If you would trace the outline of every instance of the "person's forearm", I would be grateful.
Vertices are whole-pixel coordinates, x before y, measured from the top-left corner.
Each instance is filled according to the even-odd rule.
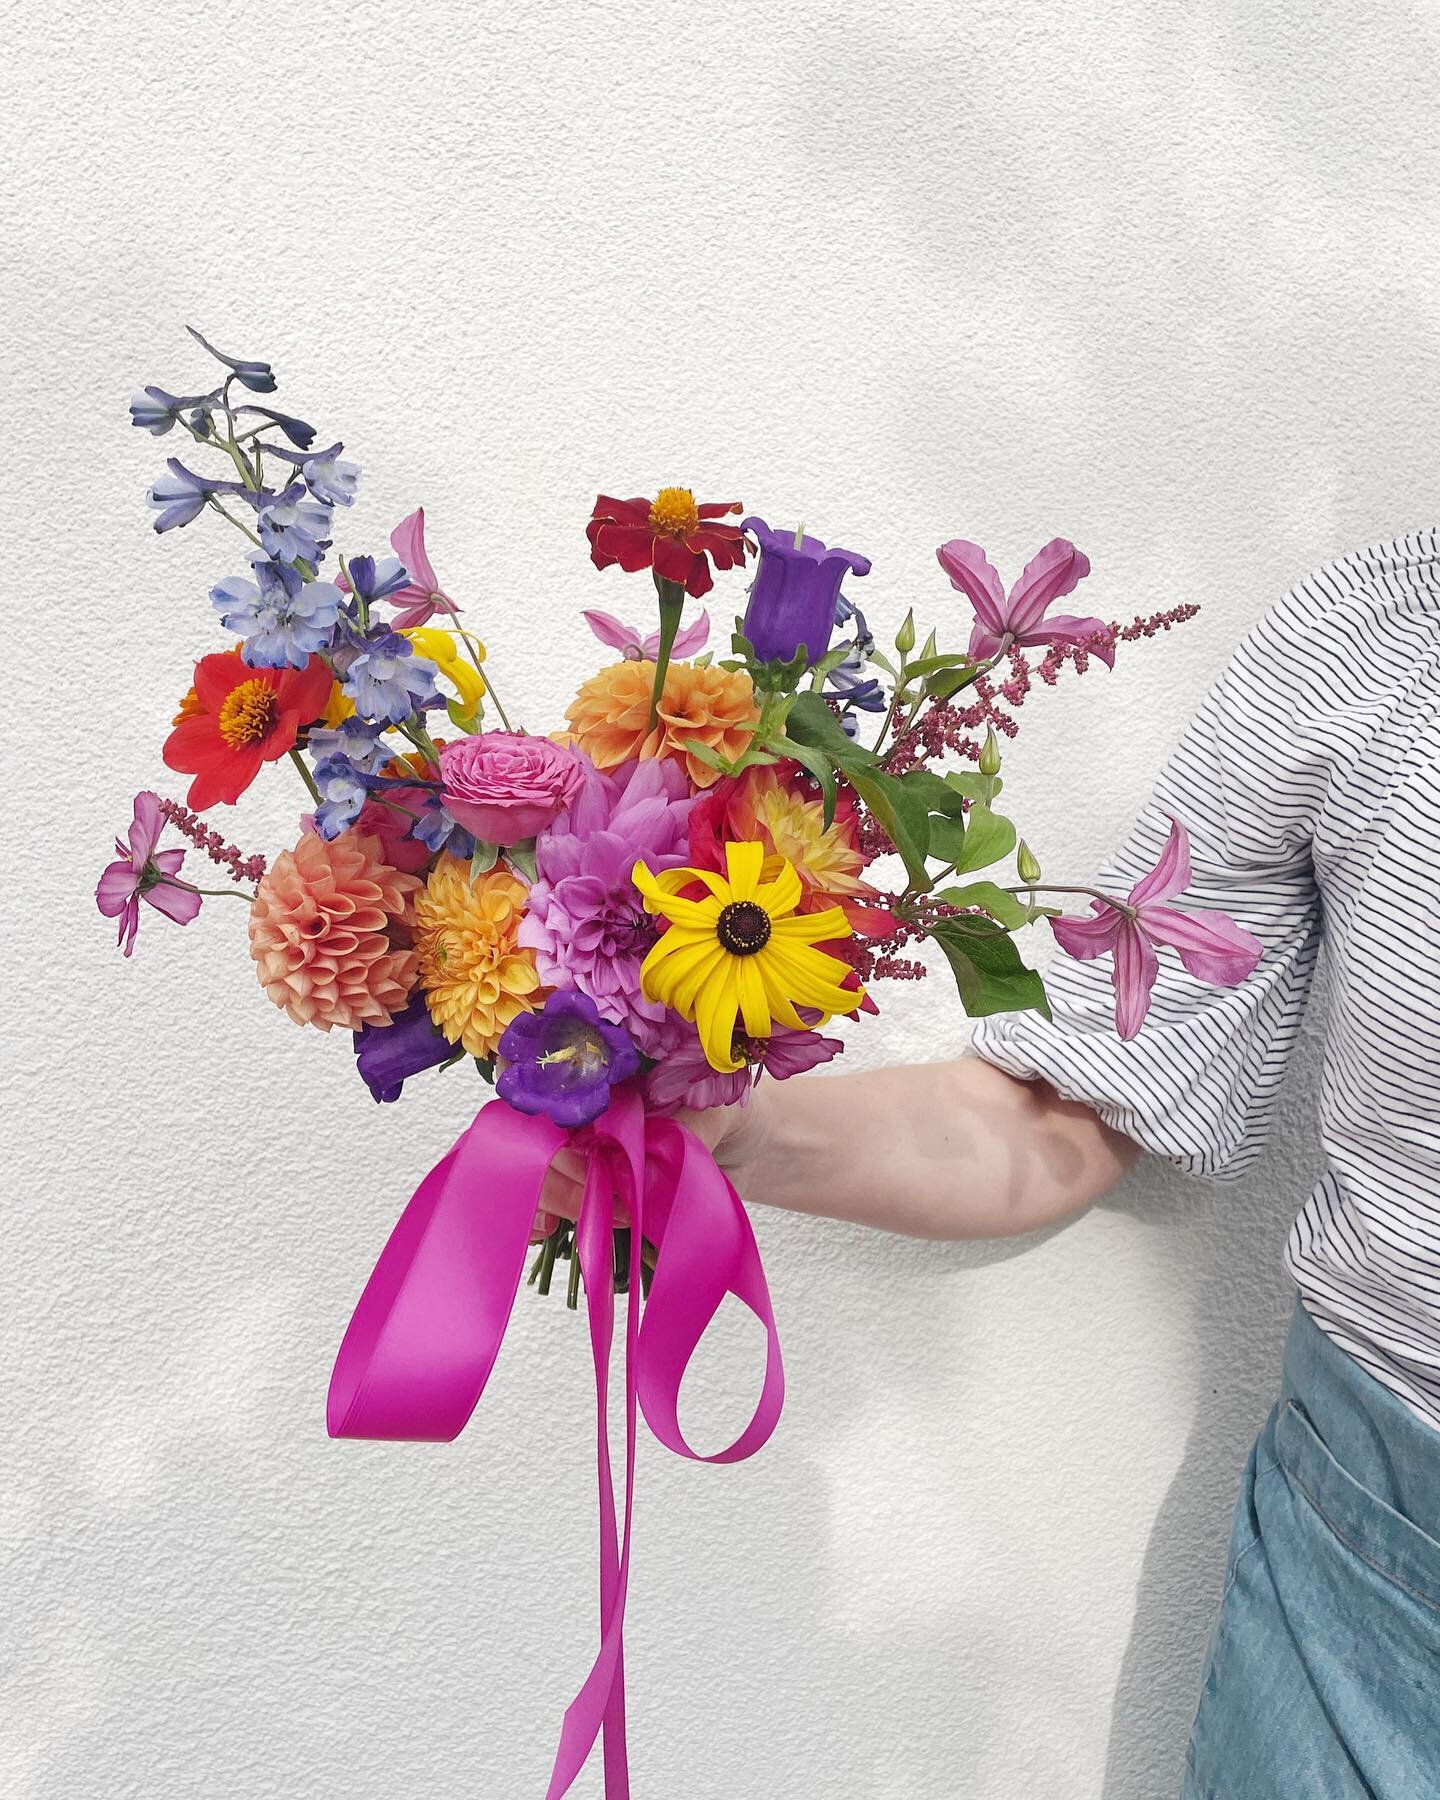
[[[1047,1226],[1080,1212],[1115,1184],[1140,1154],[1133,1142],[1103,1124],[1089,1108],[1060,1099],[1046,1084],[1018,1081],[977,1057],[957,1061],[760,1084],[751,1099],[751,1117],[719,1153],[746,1200],[857,1222],[901,1233],[939,1239],[1007,1236]]]

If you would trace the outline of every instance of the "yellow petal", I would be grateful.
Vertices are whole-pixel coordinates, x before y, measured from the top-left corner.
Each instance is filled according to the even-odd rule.
[[[682,972],[677,979],[669,1003],[683,1018],[694,1019],[699,995],[707,983],[723,977],[725,964],[732,960],[722,946],[712,940],[703,953],[692,960],[687,959]]]
[[[814,914],[795,914],[772,921],[772,937],[792,943],[807,944],[845,939],[851,935],[851,928],[841,908],[828,908]]]
[[[695,1020],[706,1056],[712,1067],[722,1072],[734,1072],[743,1065],[733,1056],[733,1039],[738,1006],[737,984],[734,970],[735,958],[726,957],[724,966],[701,989],[697,998]]]
[[[799,877],[794,868],[788,861],[783,861],[778,876],[758,888],[755,898],[773,922],[792,912],[802,899],[802,887]]]
[[[764,984],[760,971],[754,966],[754,957],[738,959],[737,976],[738,999],[746,1033],[753,1037],[769,1037],[771,1030],[771,1016],[766,1000]]]
[[[734,901],[753,901],[756,897],[765,858],[765,848],[760,842],[726,843],[727,872]]]
[[[712,897],[697,903],[670,892],[665,878],[678,875],[693,876],[695,872],[687,870],[668,871],[665,876],[657,878],[642,861],[637,861],[632,870],[632,882],[645,900],[648,909],[678,923],[697,929],[704,927],[712,928],[721,910],[719,902]]]
[[[788,995],[781,969],[774,959],[763,951],[750,960],[762,982],[772,1020],[793,1029],[804,1029],[804,1022],[798,1015]]]
[[[831,970],[849,974],[845,964],[806,947],[791,948],[771,942],[760,955],[773,964],[788,996],[798,1005],[818,1008],[828,1015],[851,1012],[863,996],[860,992],[843,988],[838,979],[831,979]]]

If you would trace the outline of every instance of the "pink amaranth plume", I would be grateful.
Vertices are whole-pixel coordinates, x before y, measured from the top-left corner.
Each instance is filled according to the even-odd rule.
[[[229,844],[216,832],[208,828],[199,816],[181,804],[168,799],[160,799],[159,812],[198,848],[205,851],[213,862],[226,868],[236,883],[257,883],[264,876],[267,866],[266,859],[258,854],[246,857],[234,846]]]

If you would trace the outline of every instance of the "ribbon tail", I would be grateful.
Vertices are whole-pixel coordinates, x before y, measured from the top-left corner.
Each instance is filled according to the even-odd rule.
[[[522,1274],[533,1218],[549,1164],[568,1134],[547,1120],[523,1116],[498,1100],[487,1104],[407,1204],[364,1289],[338,1351],[327,1402],[327,1427],[332,1437],[447,1441],[462,1431],[483,1391],[502,1341]]]
[[[590,1148],[585,1189],[576,1230],[576,1253],[581,1257],[596,1379],[597,1459],[601,1539],[601,1643],[593,1668],[565,1714],[546,1800],[561,1800],[579,1774],[603,1729],[606,1800],[630,1800],[623,1678],[623,1629],[630,1565],[638,1411],[634,1369],[640,1319],[640,1281],[631,1280],[626,1329],[626,1460],[623,1526],[617,1547],[617,1522],[609,1440],[608,1388],[614,1321],[613,1238],[616,1197],[627,1200],[635,1243],[643,1232],[643,1112],[635,1100],[616,1099],[606,1120],[605,1143]]]

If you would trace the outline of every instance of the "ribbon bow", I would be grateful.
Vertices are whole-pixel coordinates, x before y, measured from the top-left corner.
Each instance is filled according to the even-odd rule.
[[[658,1439],[676,1454],[716,1464],[743,1460],[766,1443],[781,1415],[784,1385],[777,1332],[753,1230],[734,1188],[696,1136],[671,1119],[647,1115],[638,1094],[619,1088],[605,1113],[579,1133],[494,1101],[487,1104],[409,1201],[376,1264],[340,1345],[328,1395],[327,1428],[331,1437],[449,1441],[462,1431],[483,1391],[502,1341],[526,1260],[533,1218],[552,1158],[567,1143],[583,1153],[587,1172],[576,1227],[595,1371],[600,1534],[600,1648],[592,1669],[565,1713],[546,1800],[558,1800],[569,1790],[603,1728],[606,1800],[629,1800],[622,1638],[629,1573],[638,1408]],[[727,1449],[702,1457],[687,1444],[677,1419],[678,1394],[689,1360],[727,1294],[742,1301],[765,1327],[767,1346],[763,1385],[751,1421]],[[618,1520],[608,1430],[611,1347],[614,1333],[613,1237],[617,1203],[628,1208],[636,1251],[647,1239],[659,1252],[644,1311],[638,1277],[630,1283],[625,1326],[626,1463],[622,1526]]]

